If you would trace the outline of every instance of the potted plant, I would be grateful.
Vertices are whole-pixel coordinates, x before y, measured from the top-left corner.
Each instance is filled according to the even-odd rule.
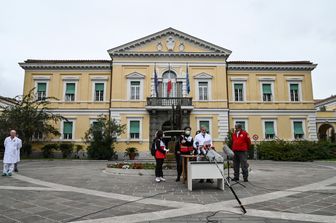
[[[140,155],[139,154],[137,148],[133,147],[128,147],[125,151],[125,156],[129,156],[130,161],[131,160],[134,160],[136,156]]]

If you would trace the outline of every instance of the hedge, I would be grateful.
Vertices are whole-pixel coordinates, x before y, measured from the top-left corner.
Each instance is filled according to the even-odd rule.
[[[273,141],[263,141],[257,144],[258,158],[264,160],[289,161],[310,161],[324,159],[336,159],[336,143],[332,143],[327,141],[321,141],[317,142],[313,141],[293,141],[275,140]]]

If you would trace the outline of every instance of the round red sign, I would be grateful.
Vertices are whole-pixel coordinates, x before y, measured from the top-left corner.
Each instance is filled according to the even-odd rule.
[[[251,137],[255,140],[259,140],[257,139],[259,138],[257,134],[255,134]]]

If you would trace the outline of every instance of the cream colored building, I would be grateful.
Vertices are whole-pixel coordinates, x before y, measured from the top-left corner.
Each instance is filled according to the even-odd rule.
[[[331,96],[322,100],[316,100],[315,107],[316,105],[317,115],[317,126],[318,138],[321,140],[329,140],[335,143],[336,139],[335,131],[336,125],[336,96]]]
[[[191,125],[193,133],[202,126],[207,126],[216,146],[220,146],[227,136],[228,131],[238,122],[243,124],[245,129],[252,135],[257,134],[260,140],[268,140],[276,138],[291,140],[296,138],[313,140],[317,139],[315,106],[313,98],[311,72],[317,65],[307,61],[270,62],[256,61],[227,61],[232,51],[171,28],[169,28],[145,37],[108,50],[111,60],[27,60],[19,65],[25,70],[24,93],[35,87],[39,97],[54,96],[60,100],[52,102],[52,111],[63,115],[71,121],[59,125],[62,137],[54,140],[81,142],[85,132],[99,114],[106,114],[126,125],[126,132],[118,138],[117,148],[119,152],[132,145],[142,151],[141,156],[147,156],[150,143],[156,130],[173,128]],[[156,97],[154,70],[156,70],[158,81],[158,97]],[[167,90],[168,82],[172,82],[172,90],[168,96]],[[179,105],[176,110],[172,113],[172,105]],[[187,89],[187,79],[190,84],[190,93]]]

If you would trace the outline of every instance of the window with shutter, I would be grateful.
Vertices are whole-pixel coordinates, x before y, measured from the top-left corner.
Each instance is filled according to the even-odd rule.
[[[210,122],[206,120],[200,120],[199,123],[200,128],[205,127],[207,131],[208,134],[210,134]]]
[[[63,138],[66,139],[72,139],[73,135],[72,137],[73,129],[73,122],[63,122]]]
[[[272,121],[265,121],[264,126],[265,124],[264,128],[265,126],[265,139],[274,139],[275,137],[274,122]]]
[[[272,91],[271,84],[267,83],[263,83],[265,84],[262,84],[263,100],[264,101],[272,101]]]
[[[95,83],[95,101],[104,101],[104,83]]]
[[[130,139],[139,139],[140,137],[140,121],[136,120],[131,120],[130,122],[129,131],[130,129],[129,135],[130,133]]]
[[[295,121],[293,122],[294,134],[294,138],[297,139],[303,139],[304,137],[303,122],[301,121]]]
[[[46,96],[46,83],[37,83],[37,96],[38,100],[44,100]]]
[[[76,85],[75,83],[66,83],[65,99],[65,101],[75,101],[75,97]]]
[[[297,84],[291,83],[290,86],[290,97],[291,101],[299,101],[299,84]]]

